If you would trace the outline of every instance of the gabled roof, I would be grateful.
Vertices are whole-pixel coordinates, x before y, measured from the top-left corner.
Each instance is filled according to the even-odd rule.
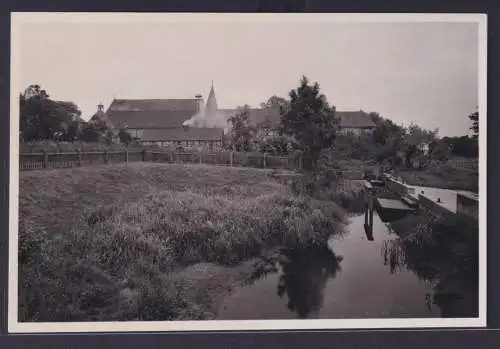
[[[172,128],[181,127],[183,122],[192,117],[196,113],[185,111],[114,111],[107,114],[113,125],[117,128],[145,128],[143,129],[152,128]]]
[[[108,111],[182,111],[187,111],[198,110],[198,103],[196,99],[192,98],[193,99],[114,99],[108,109]]]
[[[188,140],[192,141],[196,140],[211,141],[221,141],[224,133],[224,130],[220,128],[206,128],[184,127],[172,129],[145,129],[141,138],[142,141],[184,141]]]
[[[336,111],[335,116],[340,119],[340,128],[372,128],[376,127],[376,125],[371,118],[369,114],[368,114],[363,111]]]
[[[157,128],[180,127],[182,123],[190,118],[198,112],[199,108],[199,102],[195,99],[114,99],[105,114],[116,128]]]
[[[271,127],[278,127],[280,123],[280,110],[277,108],[249,108],[249,120],[251,125],[256,126],[265,121],[268,120],[271,122]],[[219,109],[218,112],[223,114],[227,117],[227,121],[231,117],[237,114],[241,110],[237,109]]]
[[[268,120],[273,128],[279,127],[281,120],[281,116],[279,108],[271,107],[273,108],[262,108],[250,109],[250,119],[252,123],[256,126]]]

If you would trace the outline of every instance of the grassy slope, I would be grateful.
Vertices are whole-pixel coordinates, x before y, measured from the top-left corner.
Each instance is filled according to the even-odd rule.
[[[478,170],[462,168],[455,168],[446,164],[445,164],[423,170],[413,169],[405,169],[403,168],[395,172],[394,175],[401,177],[409,184],[422,186],[446,188],[446,189],[467,190],[477,192],[479,184]]]
[[[219,299],[249,272],[246,261],[272,247],[323,243],[330,234],[342,231],[344,212],[334,203],[293,195],[289,188],[271,178],[272,171],[191,165],[173,165],[134,163],[126,165],[96,166],[75,169],[26,172],[21,174],[20,207],[20,321],[68,321],[140,319],[149,320],[212,318]]]

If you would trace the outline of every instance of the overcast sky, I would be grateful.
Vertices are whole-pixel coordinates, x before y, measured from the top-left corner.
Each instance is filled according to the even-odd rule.
[[[467,134],[471,123],[466,116],[475,110],[478,103],[478,25],[474,23],[342,23],[234,22],[201,22],[153,23],[145,21],[130,24],[107,22],[94,23],[90,21],[77,23],[24,23],[20,26],[19,49],[20,89],[36,83],[46,89],[53,99],[73,101],[78,105],[86,120],[95,112],[99,101],[107,107],[114,98],[190,98],[199,93],[206,97],[213,79],[219,107],[229,109],[245,103],[255,107],[272,95],[286,96],[290,89],[296,87],[302,74],[318,82],[328,101],[340,110],[355,110],[376,111],[385,117],[404,124],[414,122],[431,129],[439,127],[441,136]]]

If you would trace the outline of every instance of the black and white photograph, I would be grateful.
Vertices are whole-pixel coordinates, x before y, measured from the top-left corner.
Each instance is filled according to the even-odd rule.
[[[286,330],[335,329],[455,328],[486,327],[486,15],[477,14],[357,14],[67,13],[11,13],[11,127],[8,328],[11,333]]]

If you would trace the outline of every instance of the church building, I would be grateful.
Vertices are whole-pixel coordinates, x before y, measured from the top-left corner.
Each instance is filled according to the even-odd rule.
[[[206,103],[201,95],[197,94],[194,98],[180,99],[113,99],[107,110],[100,104],[97,112],[91,119],[98,118],[105,121],[117,136],[119,130],[125,130],[137,141],[145,145],[172,146],[183,148],[201,148],[213,151],[221,150],[223,146],[224,134],[228,132],[231,126],[228,120],[237,113],[239,109],[219,109],[212,81],[212,83]],[[357,134],[372,130],[375,126],[368,115],[362,111],[354,112],[337,112],[342,132]],[[277,133],[280,125],[280,111],[276,108],[252,108],[248,110],[250,123],[254,126],[266,125],[265,134],[271,135]]]

